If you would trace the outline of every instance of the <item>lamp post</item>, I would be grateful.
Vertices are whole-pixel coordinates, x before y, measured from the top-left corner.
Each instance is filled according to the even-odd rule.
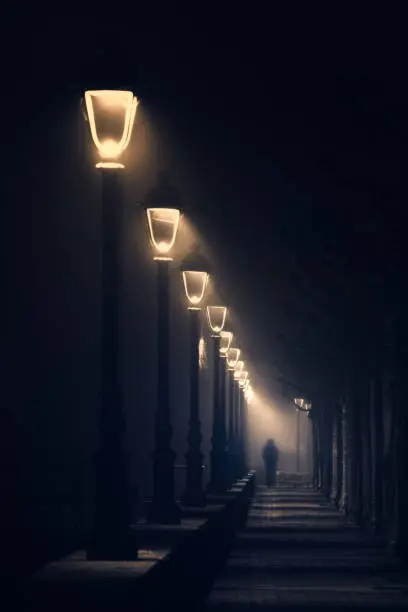
[[[240,392],[240,423],[241,435],[240,439],[241,443],[240,452],[240,471],[242,477],[247,471],[247,421],[246,408],[245,390],[248,377],[248,371],[242,371],[238,383],[239,388]]]
[[[157,400],[155,424],[155,440],[153,480],[153,497],[148,514],[149,522],[164,524],[180,524],[181,511],[175,500],[174,473],[174,467],[175,453],[171,447],[172,431],[170,407],[169,350],[170,264],[172,260],[170,253],[175,242],[180,216],[179,209],[161,208],[148,208],[147,215],[151,241],[155,252],[154,260],[157,264],[157,300],[158,304],[157,335],[158,340],[157,349]]]
[[[244,361],[240,360],[236,364],[234,373],[235,391],[235,411],[236,433],[235,458],[235,478],[238,478],[242,476],[242,434],[243,436],[241,415],[242,409],[242,404],[241,391],[239,383],[242,373],[244,370]]]
[[[247,470],[250,466],[248,464],[248,455],[250,455],[249,433],[248,428],[248,424],[249,414],[248,416],[249,407],[252,401],[253,397],[253,391],[249,380],[247,380],[244,390],[244,396],[246,404],[245,417],[246,415],[246,425],[245,432],[246,430],[247,453]]]
[[[212,437],[210,481],[208,485],[208,492],[212,494],[224,493],[227,485],[226,456],[226,431],[225,412],[222,407],[220,391],[220,357],[221,333],[224,327],[225,323],[227,309],[223,306],[207,306],[207,313],[208,321],[213,341],[213,414]]]
[[[234,377],[234,371],[240,356],[240,349],[236,348],[230,348],[227,353],[226,357],[227,361],[228,383],[228,440],[227,444],[228,452],[228,479],[231,484],[235,480],[237,469],[236,470],[237,460],[237,426]]]
[[[121,255],[123,212],[119,175],[124,166],[120,159],[130,140],[138,102],[132,92],[111,90],[85,91],[86,113],[90,128],[91,136],[99,157],[96,167],[102,170],[102,236],[101,380],[99,419],[99,445],[96,455],[95,519],[94,529],[87,553],[88,559],[115,560],[134,559],[138,554],[129,529],[132,505],[128,477],[128,460],[122,444],[126,426],[120,376],[119,331],[121,279]]]
[[[186,486],[183,498],[184,503],[188,506],[204,506],[206,502],[202,479],[202,468],[203,454],[201,450],[201,443],[202,439],[199,404],[199,364],[200,320],[201,304],[203,299],[209,276],[207,272],[194,270],[186,270],[182,273],[186,296],[189,304],[188,308],[190,329],[190,411],[189,415],[188,448],[186,455]]]
[[[225,434],[225,486],[229,485],[229,467],[228,446],[227,423],[226,385],[227,367],[227,354],[232,341],[233,335],[231,331],[220,331],[220,407],[221,419],[224,424]]]
[[[296,406],[296,471],[299,475],[300,469],[300,409],[304,403],[304,398],[295,398],[294,402]]]
[[[296,406],[296,471],[299,475],[300,471],[300,411],[310,414],[312,403],[303,398],[295,398],[294,403]]]

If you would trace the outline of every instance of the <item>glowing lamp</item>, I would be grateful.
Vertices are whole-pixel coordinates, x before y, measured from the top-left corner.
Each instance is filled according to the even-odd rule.
[[[305,401],[303,398],[295,398],[294,402],[299,408],[303,408]]]
[[[183,279],[186,296],[190,305],[189,309],[199,309],[199,305],[202,301],[208,281],[209,277],[208,273],[200,271],[183,271]]]
[[[220,334],[220,353],[222,357],[226,357],[229,350],[230,345],[232,341],[233,336],[232,332],[225,331],[221,331]]]
[[[171,260],[169,253],[175,242],[181,212],[177,209],[163,208],[148,208],[147,215],[150,233],[151,241],[157,253],[156,259],[160,259]]]
[[[235,370],[235,368],[239,359],[240,353],[240,349],[236,348],[229,348],[226,355],[227,359],[227,366],[228,370]]]
[[[225,323],[227,308],[223,306],[207,306],[207,315],[209,326],[214,336],[220,336],[220,333],[223,329]]]
[[[96,168],[125,168],[118,160],[129,144],[135,117],[138,101],[131,91],[115,90],[92,90],[85,92],[85,101],[92,139],[102,160],[96,164]]]
[[[244,361],[238,361],[236,364],[234,372],[234,379],[238,381],[239,381],[244,367]]]
[[[248,372],[246,371],[241,371],[239,381],[238,380],[240,388],[244,388],[245,387],[245,383],[248,376]]]
[[[304,402],[303,407],[306,412],[309,413],[312,407],[312,403],[310,402]]]

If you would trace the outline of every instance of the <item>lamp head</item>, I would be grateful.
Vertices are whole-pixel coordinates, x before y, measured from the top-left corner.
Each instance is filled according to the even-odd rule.
[[[119,159],[129,143],[133,127],[138,101],[131,91],[119,90],[87,90],[85,94],[85,105],[92,138],[101,159],[96,165],[97,168],[113,169],[118,168],[125,168]]]
[[[221,331],[220,334],[220,351],[221,357],[226,358],[233,337],[233,333],[228,331]]]
[[[207,316],[210,329],[214,337],[219,337],[222,330],[225,324],[227,309],[225,306],[207,306]]]
[[[178,209],[166,208],[147,208],[147,216],[151,241],[156,253],[155,259],[164,259],[171,260],[170,251],[174,245],[178,228],[180,216],[180,212]]]
[[[208,273],[203,271],[190,270],[186,270],[182,272],[184,286],[186,295],[189,305],[189,309],[200,309],[209,278]]]
[[[240,388],[244,389],[245,387],[245,383],[248,376],[248,371],[241,371],[240,377],[238,381],[239,383]]]
[[[236,365],[239,359],[240,353],[240,349],[236,348],[229,348],[226,355],[227,361],[227,366],[228,370],[232,371],[235,370]]]

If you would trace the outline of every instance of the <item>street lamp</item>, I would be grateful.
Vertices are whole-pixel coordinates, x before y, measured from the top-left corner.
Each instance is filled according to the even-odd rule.
[[[228,446],[229,480],[231,484],[234,481],[238,474],[238,437],[239,433],[238,422],[238,415],[239,405],[238,407],[235,385],[235,378],[234,377],[241,352],[239,348],[229,348],[226,356],[227,364],[227,369],[229,377],[229,384],[228,395],[229,399],[228,422]]]
[[[200,349],[200,315],[201,307],[208,281],[209,276],[206,271],[186,270],[182,272],[186,298],[187,298],[190,323],[190,409],[188,439],[188,449],[186,455],[187,470],[186,475],[186,487],[183,497],[184,503],[188,506],[204,506],[206,502],[202,482],[202,468],[203,454],[201,450],[201,443],[202,439],[199,409],[199,371]]]
[[[222,402],[220,384],[220,359],[221,333],[225,324],[227,308],[223,306],[207,306],[207,318],[213,340],[213,418],[210,480],[207,491],[214,494],[223,493],[227,487],[226,455],[226,434],[225,401]]]
[[[101,380],[99,426],[99,446],[96,456],[95,529],[86,554],[89,559],[121,560],[135,558],[137,553],[129,528],[132,504],[128,476],[127,457],[122,445],[126,427],[121,386],[119,351],[119,332],[121,281],[121,261],[123,210],[123,203],[119,178],[120,170],[125,166],[118,160],[130,141],[138,101],[131,91],[85,91],[85,105],[91,136],[101,159],[96,165],[102,172],[102,274],[101,335]]]
[[[135,118],[138,101],[131,91],[113,90],[87,90],[85,94],[85,102],[92,139],[98,151],[101,160],[96,164],[97,168],[113,169],[124,168],[124,164],[118,161],[123,152],[127,147],[129,143]]]
[[[249,444],[248,435],[248,404],[249,404],[247,392],[249,388],[250,384],[248,376],[248,372],[245,372],[238,383],[241,390],[241,415],[240,413],[241,421],[241,465],[242,475],[248,472],[248,448]]]
[[[294,403],[296,406],[296,414],[297,412],[296,420],[297,418],[296,425],[296,470],[298,474],[300,471],[300,411],[304,412],[309,415],[313,404],[304,398],[295,398]]]
[[[233,332],[222,330],[220,333],[220,369],[221,367],[220,376],[220,409],[221,417],[225,433],[225,487],[227,486],[229,478],[229,447],[227,432],[227,415],[226,392],[227,361],[227,354],[231,344],[233,336]]]
[[[170,407],[169,364],[169,342],[170,264],[172,260],[171,251],[175,241],[181,212],[177,209],[163,208],[148,208],[147,215],[151,241],[154,251],[154,259],[157,263],[158,280],[157,285],[158,314],[157,375],[157,401],[155,427],[154,473],[154,489],[152,503],[149,509],[148,520],[155,523],[166,524],[180,524],[181,511],[175,500],[174,473],[173,467],[176,454],[171,447],[172,431]]]
[[[243,377],[245,378],[244,370],[245,364],[243,360],[238,360],[235,367],[234,374],[234,381],[236,382],[235,395],[235,405],[236,439],[235,448],[236,460],[236,477],[242,476],[244,468],[243,465],[244,460],[243,457],[243,439],[244,433],[242,425],[243,419],[244,404],[242,395],[240,382]]]

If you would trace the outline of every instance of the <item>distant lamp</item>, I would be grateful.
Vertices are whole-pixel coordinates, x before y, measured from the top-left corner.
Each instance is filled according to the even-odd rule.
[[[240,375],[239,382],[239,384],[240,388],[244,389],[245,387],[246,380],[248,376],[248,371],[242,371]]]
[[[169,260],[173,259],[169,255],[175,241],[179,223],[180,213],[179,209],[161,208],[148,208],[147,215],[151,240],[157,254],[155,259],[164,259]]]
[[[303,406],[303,408],[305,411],[305,412],[309,414],[312,408],[312,403],[310,402],[305,402]]]
[[[205,290],[208,282],[209,276],[207,272],[197,271],[184,271],[182,272],[185,291],[189,304],[189,309],[199,309],[204,296]]]
[[[235,370],[235,368],[239,359],[240,353],[240,349],[236,348],[229,348],[229,349],[226,356],[227,360],[227,369],[231,371]]]
[[[232,332],[225,331],[221,331],[220,334],[220,351],[221,357],[226,357],[231,343],[232,342],[233,334]]]
[[[234,379],[238,381],[240,380],[241,375],[244,368],[244,361],[238,361],[236,364],[234,372]]]
[[[298,408],[302,409],[304,405],[305,401],[303,398],[296,398],[295,397],[294,402]]]
[[[207,315],[209,326],[214,336],[220,336],[220,333],[223,329],[225,323],[227,308],[223,306],[207,306]]]
[[[96,164],[96,168],[109,168],[116,169],[125,167],[118,160],[129,143],[135,118],[138,101],[131,91],[117,90],[90,90],[85,92],[85,101],[92,139],[102,160]]]

